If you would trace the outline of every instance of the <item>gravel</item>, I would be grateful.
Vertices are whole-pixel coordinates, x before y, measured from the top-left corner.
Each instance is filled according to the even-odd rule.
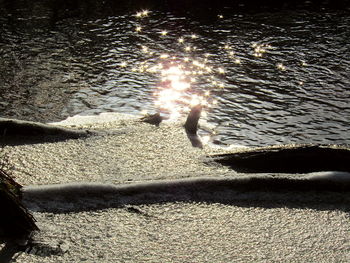
[[[102,193],[86,199],[57,193],[49,198],[25,198],[25,203],[36,218],[40,231],[33,236],[34,244],[24,252],[17,252],[13,262],[231,262],[350,262],[350,205],[348,193],[290,192],[256,192],[228,190],[224,192],[207,193],[202,202],[194,185],[186,192],[173,192],[177,197],[166,196],[150,199],[146,193],[139,192],[121,196]],[[68,127],[92,129],[100,133],[83,139],[6,146],[5,150],[14,162],[16,180],[31,190],[37,186],[57,184],[64,190],[67,183],[84,184],[91,188],[97,185],[112,185],[121,186],[196,178],[236,178],[244,176],[221,166],[204,164],[203,159],[206,154],[216,151],[224,151],[205,146],[203,150],[192,147],[181,125],[174,123],[162,123],[159,128],[122,115],[101,115],[95,117],[72,119],[59,124]]]

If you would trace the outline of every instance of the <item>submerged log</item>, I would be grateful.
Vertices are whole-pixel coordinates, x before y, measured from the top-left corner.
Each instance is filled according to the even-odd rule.
[[[22,198],[21,190],[22,186],[16,182],[2,169],[0,169],[0,209],[1,213],[0,222],[0,241],[3,240],[23,241],[28,239],[33,231],[38,230],[38,228],[35,223],[35,219],[23,205],[21,202],[21,196]]]
[[[295,145],[289,146],[283,145],[281,146],[277,146],[251,149],[238,152],[212,155],[209,157],[216,162],[229,167],[238,172],[245,172],[264,173],[268,172],[279,173],[304,173],[322,171],[339,171],[350,172],[350,149],[345,147],[338,146],[316,145]]]

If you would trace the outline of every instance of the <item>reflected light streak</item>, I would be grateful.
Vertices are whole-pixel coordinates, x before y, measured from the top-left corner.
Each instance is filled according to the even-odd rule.
[[[276,65],[277,69],[282,70],[280,71],[285,71],[286,69],[286,67],[281,63],[277,63]]]
[[[218,69],[218,73],[223,74],[225,73],[225,69],[224,69],[220,67]]]
[[[179,91],[183,91],[190,88],[190,84],[185,82],[177,81],[173,81],[171,85],[172,85],[172,89],[173,87],[174,89]]]
[[[161,54],[160,57],[161,59],[165,59],[169,57],[169,55],[167,54]]]
[[[212,100],[210,97],[210,91],[206,91],[201,95],[195,93],[191,88],[191,83],[195,83],[197,81],[194,75],[200,76],[208,73],[199,69],[206,67],[205,65],[197,60],[193,60],[193,62],[189,64],[179,64],[173,65],[169,63],[172,66],[164,67],[159,72],[161,76],[161,82],[158,88],[158,92],[155,93],[155,104],[161,112],[168,114],[170,119],[176,119],[184,114],[189,112],[191,108],[197,105],[201,105],[205,108],[209,108],[213,106],[208,102]]]
[[[254,43],[251,45],[254,50],[254,56],[257,57],[262,57],[264,53],[268,52],[267,51],[267,49],[271,49],[273,47],[269,44],[260,44]]]
[[[169,53],[155,50],[155,46],[148,44],[149,48],[145,45],[140,45],[141,49],[141,53],[147,56],[146,60],[135,65],[130,66],[132,72],[155,74],[160,80],[153,95],[154,97],[154,104],[157,108],[160,114],[164,114],[171,119],[177,119],[190,111],[193,106],[200,105],[203,107],[202,115],[205,116],[205,110],[214,106],[217,102],[213,99],[208,87],[206,85],[204,90],[195,86],[203,85],[206,79],[206,84],[214,88],[218,86],[225,86],[221,83],[216,81],[216,74],[224,74],[226,69],[219,67],[219,68],[210,66],[206,63],[210,63],[209,58],[213,54],[207,53],[203,54],[204,57],[193,58],[192,54],[200,50],[189,41],[199,39],[198,35],[192,33],[186,36],[178,36],[174,42],[182,45],[179,45],[184,52],[180,56]],[[140,20],[150,14],[149,10],[142,10],[133,15],[140,19],[138,23],[135,27],[135,31],[139,33],[150,33],[145,31],[148,25],[142,23],[147,23],[148,20]],[[159,39],[165,39],[165,35],[171,37],[168,30],[158,28],[155,32],[159,35],[164,37]],[[228,55],[235,59],[233,50],[231,46],[227,44],[224,48],[227,49]],[[122,61],[119,66],[122,68],[129,66],[128,61]],[[154,57],[158,52],[158,62],[154,62]],[[142,114],[147,114],[147,111],[142,111]]]
[[[140,18],[148,16],[150,11],[148,10],[143,10],[138,12],[134,15],[138,18]]]
[[[149,12],[149,10],[143,10],[142,13],[143,16],[148,16]]]
[[[123,68],[127,66],[127,62],[124,61],[120,63],[120,67],[124,67]]]

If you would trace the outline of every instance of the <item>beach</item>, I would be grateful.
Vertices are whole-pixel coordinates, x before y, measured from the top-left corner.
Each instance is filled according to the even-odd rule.
[[[209,154],[227,152],[225,148],[204,145],[203,149],[192,147],[181,124],[171,122],[163,123],[158,127],[142,122],[137,118],[121,114],[104,114],[96,116],[71,119],[54,124],[65,127],[92,131],[89,136],[77,139],[61,140],[45,137],[24,143],[8,145],[4,150],[15,164],[14,179],[24,186],[23,202],[33,214],[40,229],[33,237],[35,244],[26,252],[16,252],[14,262],[279,262],[350,262],[350,217],[349,192],[319,191],[269,191],[235,188],[236,181],[250,177],[275,178],[283,177],[294,178],[294,174],[241,174],[221,165],[204,161]],[[310,175],[298,175],[301,179],[309,180]]]

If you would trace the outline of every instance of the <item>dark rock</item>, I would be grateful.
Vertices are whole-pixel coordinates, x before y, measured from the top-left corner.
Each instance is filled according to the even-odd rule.
[[[210,156],[214,161],[223,165],[228,166],[238,172],[246,172],[263,173],[267,172],[280,173],[302,173],[322,171],[339,171],[350,172],[350,149],[345,147],[336,146],[314,145],[298,145],[294,146],[278,146],[252,149],[239,152],[215,155]]]
[[[163,119],[159,112],[158,112],[154,114],[148,114],[141,118],[141,121],[154,125],[159,126]]]

